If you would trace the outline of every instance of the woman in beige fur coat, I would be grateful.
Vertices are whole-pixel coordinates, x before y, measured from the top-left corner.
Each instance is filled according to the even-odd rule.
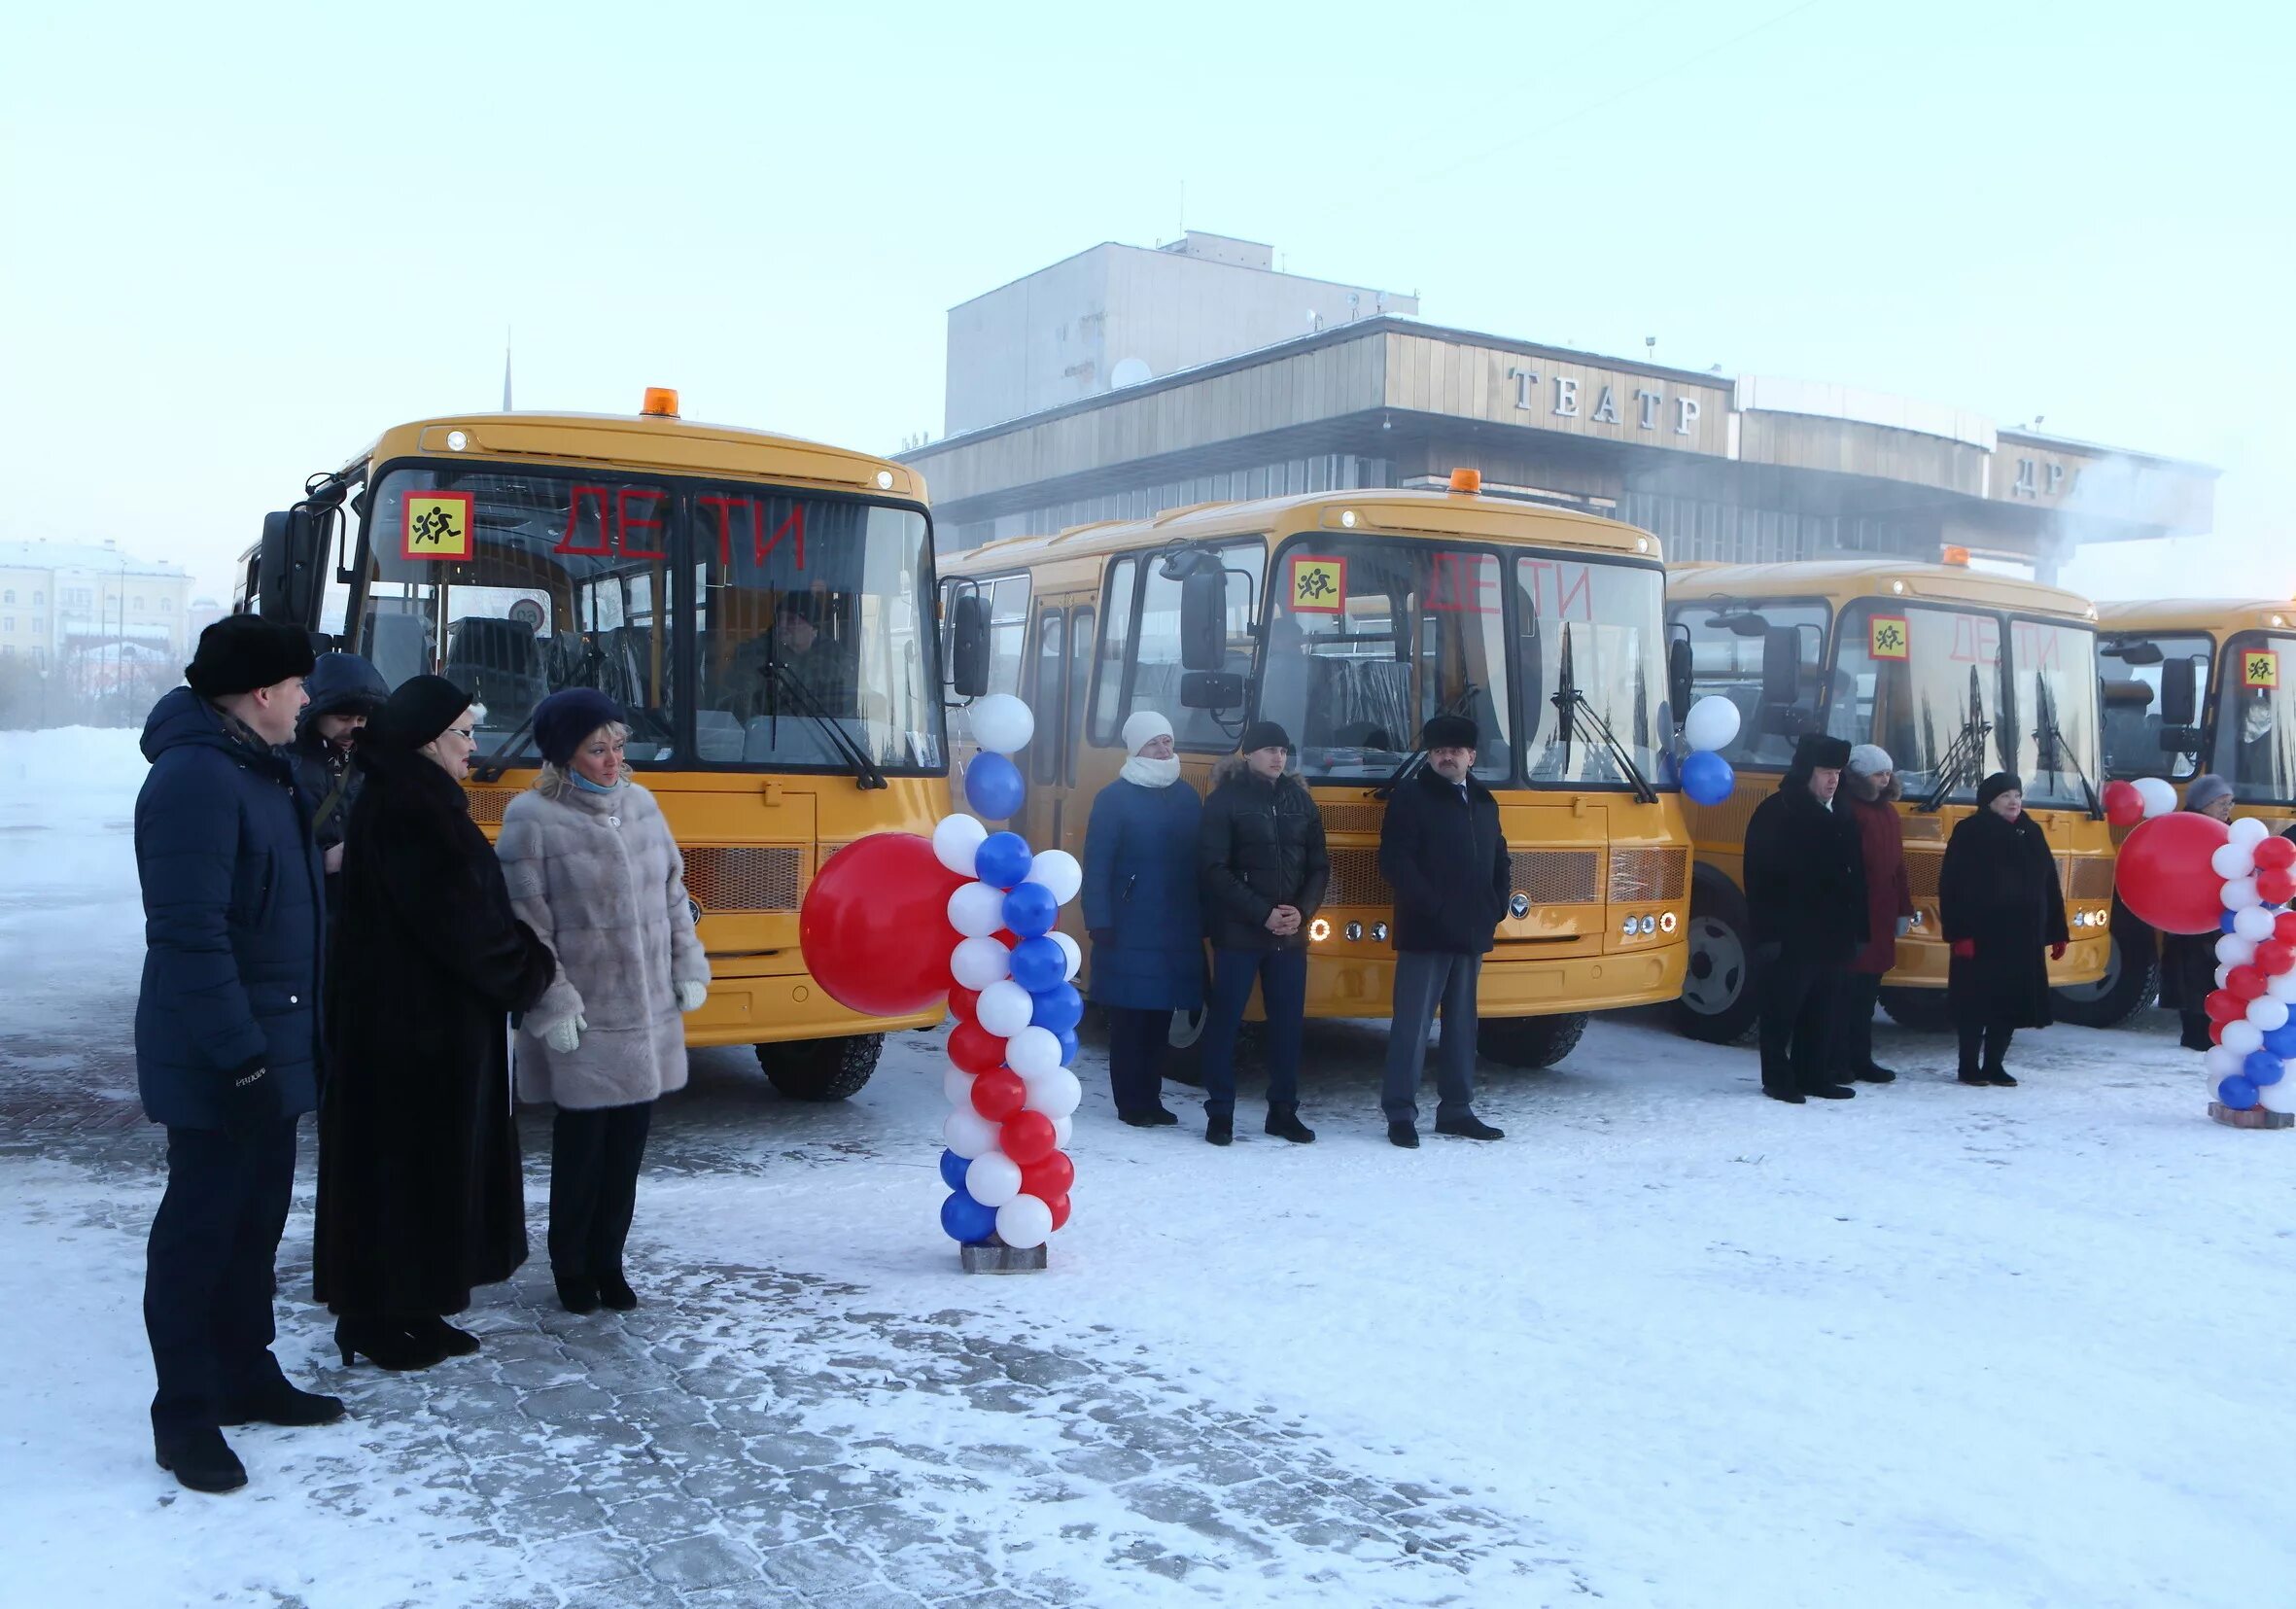
[[[544,763],[533,788],[508,804],[497,847],[516,915],[551,945],[558,963],[550,988],[522,1020],[515,1046],[519,1096],[555,1102],[548,1247],[560,1301],[574,1312],[637,1305],[621,1265],[654,1101],[688,1079],[681,1015],[702,1006],[710,974],[682,877],[682,858],[657,803],[626,771],[620,708],[595,689],[571,687],[538,704],[532,724]]]

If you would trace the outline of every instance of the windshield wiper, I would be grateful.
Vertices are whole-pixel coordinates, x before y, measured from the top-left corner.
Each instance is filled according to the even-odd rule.
[[[2082,787],[2091,820],[2103,820],[2104,813],[2098,793],[2063,733],[2055,715],[2053,695],[2043,675],[2035,669],[2036,717],[2038,726],[2035,734],[2037,746],[2046,744],[2053,755],[2064,761],[2070,761],[2073,773]],[[2054,775],[2062,775],[2063,765],[2045,767]]]
[[[1981,682],[1976,666],[1971,666],[1967,714],[1962,729],[1939,761],[1935,785],[1917,808],[1924,813],[1934,813],[1941,809],[1946,799],[1966,779],[1974,781],[1981,767],[1984,744],[1993,727],[1984,717]]]
[[[1634,761],[1632,754],[1575,681],[1572,634],[1565,624],[1558,659],[1558,687],[1551,700],[1559,715],[1560,738],[1563,748],[1562,772],[1568,774],[1576,715],[1583,715],[1595,736],[1630,785],[1635,798],[1642,803],[1656,803],[1658,793]]]
[[[888,782],[860,743],[836,722],[815,691],[793,670],[782,663],[776,651],[758,673],[772,687],[789,694],[801,712],[816,721],[842,757],[852,769],[862,789],[887,789]],[[779,698],[772,713],[769,741],[778,750]]]

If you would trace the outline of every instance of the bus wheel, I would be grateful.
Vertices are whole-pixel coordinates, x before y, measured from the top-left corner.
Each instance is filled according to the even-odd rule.
[[[1201,1041],[1207,1015],[1207,1008],[1200,1007],[1193,1011],[1176,1011],[1172,1012],[1163,1077],[1168,1080],[1196,1087],[1201,1086]]]
[[[1548,1016],[1483,1019],[1478,1025],[1478,1050],[1483,1057],[1500,1064],[1520,1068],[1539,1069],[1553,1066],[1578,1046],[1591,1014],[1582,1012]]]
[[[761,1068],[779,1093],[793,1100],[822,1102],[846,1100],[866,1086],[878,1063],[884,1042],[882,1033],[763,1044],[754,1047]]]
[[[1687,931],[1688,950],[1683,990],[1676,1006],[1677,1027],[1688,1036],[1708,1043],[1730,1044],[1740,1040],[1754,1028],[1758,1012],[1750,920],[1743,896],[1727,883],[1701,879],[1694,884]]]
[[[1880,1002],[1891,1018],[1901,1027],[1917,1032],[1943,1032],[1951,1031],[1953,1026],[1947,991],[1942,989],[1885,987],[1880,991]]]
[[[2160,978],[2159,949],[2149,929],[2126,933],[2117,924],[2113,929],[2105,973],[2096,983],[2062,987],[2051,991],[2054,1016],[2077,1026],[2104,1029],[2120,1027],[2152,1005],[2157,995]]]

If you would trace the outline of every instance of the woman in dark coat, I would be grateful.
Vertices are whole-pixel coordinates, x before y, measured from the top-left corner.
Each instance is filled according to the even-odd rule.
[[[477,1348],[477,1340],[443,1320],[468,1307],[471,1286],[506,1279],[528,1255],[519,1150],[511,1116],[506,1017],[539,1001],[555,972],[551,950],[513,915],[500,861],[472,820],[461,785],[474,748],[469,696],[443,678],[424,676],[403,682],[360,736],[356,759],[366,777],[346,830],[346,856],[327,1009],[330,1076],[323,1095],[315,1252],[315,1294],[338,1313],[336,1340],[347,1365],[358,1352],[388,1369],[418,1368]]]
[[[2213,990],[2218,962],[2216,948],[2220,934],[2214,929],[2199,934],[2163,934],[2162,941],[2161,1005],[2179,1011],[2182,1048],[2205,1052],[2213,1046],[2204,1001]],[[2196,777],[2187,787],[2181,809],[2230,822],[2235,802],[2233,787],[2221,776],[2211,773]]]
[[[2063,956],[2070,937],[2055,859],[2039,824],[2024,814],[2021,781],[2009,773],[1996,773],[1979,785],[1977,812],[1955,826],[1940,873],[1940,921],[1950,948],[1949,1002],[1959,1036],[1959,1079],[1966,1084],[2016,1085],[2002,1065],[2015,1029],[2047,1027],[2052,1020],[2046,959]]]
[[[1170,722],[1155,712],[1139,711],[1127,719],[1121,732],[1130,755],[1117,781],[1101,790],[1094,802],[1087,833],[1082,896],[1085,922],[1093,944],[1090,996],[1108,1015],[1110,1083],[1120,1120],[1136,1127],[1175,1125],[1179,1117],[1162,1103],[1162,1066],[1168,1043],[1172,1012],[1200,1010],[1203,1000],[1204,957],[1196,862],[1201,804],[1194,787],[1182,780]]]
[[[1853,747],[1838,797],[1857,829],[1862,853],[1867,913],[1863,946],[1845,972],[1837,1020],[1835,1075],[1843,1081],[1891,1082],[1896,1074],[1874,1061],[1872,1028],[1882,979],[1896,963],[1896,941],[1907,929],[1914,912],[1902,845],[1902,822],[1895,804],[1902,793],[1890,753],[1876,745]]]

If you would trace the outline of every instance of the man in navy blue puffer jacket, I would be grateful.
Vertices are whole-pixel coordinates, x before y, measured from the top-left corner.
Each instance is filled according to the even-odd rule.
[[[247,1479],[219,1426],[237,1422],[320,1423],[341,1416],[340,1401],[292,1387],[271,1353],[273,1265],[293,1189],[296,1118],[314,1107],[323,900],[321,864],[311,837],[312,802],[296,793],[293,763],[276,750],[293,738],[314,654],[301,629],[237,614],[203,631],[186,682],[154,706],[141,742],[152,768],[136,802],[135,847],[145,907],[147,949],[135,1032],[140,1095],[149,1119],[168,1127],[168,1184],[149,1238],[145,1313],[158,1382],[152,1412],[157,1461],[193,1490],[227,1491]]]

